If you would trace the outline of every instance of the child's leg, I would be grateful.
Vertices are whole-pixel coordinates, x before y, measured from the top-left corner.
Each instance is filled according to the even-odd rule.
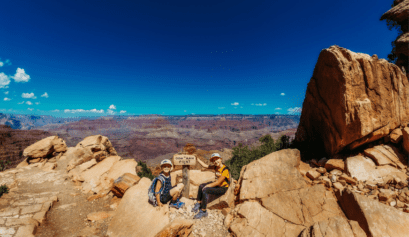
[[[213,182],[209,182],[201,184],[199,186],[197,198],[198,203],[201,203],[203,196],[204,198],[203,191],[203,187],[207,185],[208,184],[212,183]]]
[[[181,193],[184,187],[184,184],[183,183],[179,183],[179,184],[170,190],[170,194],[172,197],[173,201],[176,201],[177,199]]]
[[[207,196],[210,194],[218,195],[222,195],[225,194],[228,188],[220,187],[215,187],[211,188],[206,188],[204,191],[203,200],[201,204],[200,209],[203,211],[205,211],[207,206]]]

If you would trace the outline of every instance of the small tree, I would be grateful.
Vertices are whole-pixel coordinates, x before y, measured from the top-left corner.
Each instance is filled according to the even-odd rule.
[[[400,23],[392,20],[381,17],[380,19],[381,21],[385,20],[388,28],[389,30],[396,29],[398,32],[398,36],[395,40],[391,42],[392,48],[391,53],[387,55],[388,61],[388,62],[392,63],[396,63],[396,61],[398,57],[398,55],[396,55],[396,39],[400,37],[403,33]],[[391,8],[395,7],[395,1],[394,1],[391,6]]]
[[[147,166],[146,163],[142,162],[143,161],[138,161],[138,166],[141,166],[142,168],[142,170],[136,174],[141,178],[144,177],[150,178],[148,179],[153,180],[154,176],[151,171]]]

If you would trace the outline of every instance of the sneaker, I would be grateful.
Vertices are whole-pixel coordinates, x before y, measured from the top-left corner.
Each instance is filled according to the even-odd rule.
[[[195,213],[196,212],[199,210],[200,206],[200,204],[199,203],[195,203],[195,204],[191,211]]]
[[[175,202],[171,202],[169,205],[169,206],[177,209],[181,208],[186,204],[184,203],[179,201],[179,200],[178,198]]]
[[[183,207],[185,204],[185,203],[178,200],[176,203],[176,204],[178,208],[178,209]]]
[[[205,212],[201,210],[200,209],[199,213],[194,216],[193,219],[200,219],[204,217],[207,217],[208,215],[207,211]]]

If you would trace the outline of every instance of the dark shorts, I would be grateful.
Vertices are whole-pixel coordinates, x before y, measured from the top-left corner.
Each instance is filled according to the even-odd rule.
[[[160,201],[162,204],[166,204],[168,202],[172,199],[172,195],[171,197],[170,192],[166,192],[168,193],[163,193],[160,197]]]

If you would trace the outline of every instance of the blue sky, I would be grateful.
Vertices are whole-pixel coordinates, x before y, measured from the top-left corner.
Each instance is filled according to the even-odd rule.
[[[230,113],[249,114],[285,114],[302,105],[308,83],[321,50],[336,45],[358,52],[385,58],[391,50],[391,43],[397,36],[397,30],[389,31],[384,21],[378,21],[382,14],[391,8],[392,0],[278,1],[212,1],[104,1],[98,0],[76,1],[26,1],[14,0],[2,2],[0,12],[2,22],[0,26],[0,95],[5,98],[0,100],[0,112],[23,114],[51,115],[60,117],[83,116],[145,114],[180,115],[191,114],[226,114]]]

